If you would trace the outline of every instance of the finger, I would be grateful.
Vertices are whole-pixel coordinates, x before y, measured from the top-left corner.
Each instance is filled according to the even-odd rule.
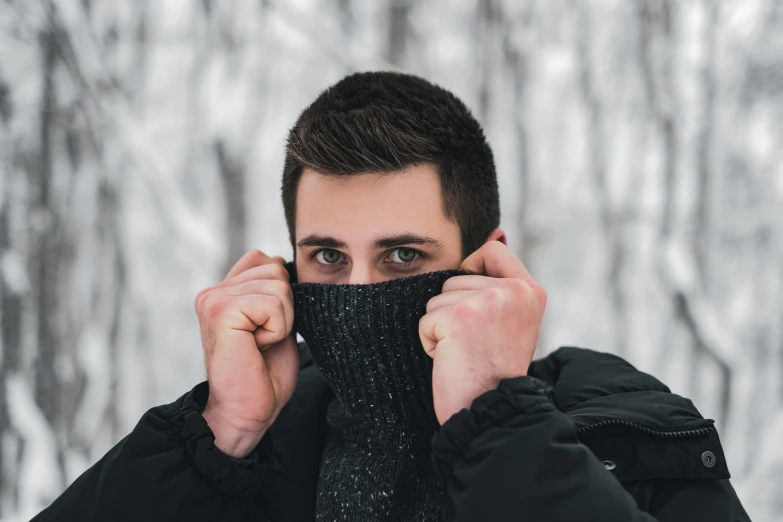
[[[429,313],[425,314],[419,322],[419,336],[425,351],[430,357],[434,357],[434,352],[438,342],[445,337],[448,327],[449,316],[448,313],[452,307],[444,307]]]
[[[286,388],[283,384],[287,380],[285,376],[297,373],[299,366],[299,359],[296,339],[288,338],[269,346],[263,351],[266,364],[277,396],[284,395],[287,399],[293,391],[290,387]]]
[[[290,285],[285,282],[277,280],[252,280],[230,287],[224,288],[223,291],[226,295],[233,296],[238,296],[258,294],[275,296],[282,302],[285,322],[287,331],[289,334],[293,326],[294,317],[293,300],[293,294]]]
[[[443,285],[442,290],[443,294],[461,290],[480,290],[495,287],[501,287],[503,283],[501,279],[491,277],[483,275],[462,275],[449,278]]]
[[[289,272],[281,265],[275,263],[273,264],[267,264],[250,268],[235,276],[225,280],[216,286],[216,288],[225,288],[238,285],[245,282],[253,280],[277,280],[289,283]]]
[[[280,264],[276,259],[270,257],[258,250],[251,250],[241,257],[228,273],[225,279],[228,279],[237,275],[252,267],[259,266],[266,264],[275,263]]]
[[[231,305],[258,327],[253,333],[258,345],[263,346],[269,345],[284,339],[290,332],[287,328],[283,303],[277,296],[262,294],[251,294],[234,297]]]
[[[499,278],[519,278],[524,280],[530,284],[535,284],[535,281],[521,262],[504,244],[498,241],[489,241],[462,262],[460,269],[469,271],[475,274]]]
[[[446,292],[437,295],[429,300],[426,306],[427,313],[431,312],[440,308],[453,305],[468,298],[476,296],[479,292],[476,290],[458,290]]]

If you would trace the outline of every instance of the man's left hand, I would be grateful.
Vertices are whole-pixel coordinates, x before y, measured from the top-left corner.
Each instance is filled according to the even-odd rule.
[[[426,315],[419,322],[419,334],[425,350],[433,360],[432,384],[435,412],[440,423],[445,423],[454,413],[471,406],[472,401],[483,393],[496,388],[501,380],[526,375],[536,347],[547,297],[543,288],[536,283],[523,265],[504,244],[491,240],[463,261],[460,268],[477,275],[454,276],[444,283],[442,292],[428,302]]]

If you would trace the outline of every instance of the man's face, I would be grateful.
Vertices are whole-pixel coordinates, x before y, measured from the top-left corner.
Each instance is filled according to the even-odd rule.
[[[324,176],[306,168],[302,174],[297,193],[295,233],[296,265],[298,281],[337,284],[369,284],[426,272],[458,268],[462,260],[461,237],[458,225],[448,220],[444,214],[439,177],[432,165],[419,165],[396,173],[355,175],[343,177]]]

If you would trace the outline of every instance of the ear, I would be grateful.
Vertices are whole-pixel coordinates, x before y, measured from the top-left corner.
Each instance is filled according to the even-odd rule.
[[[489,234],[485,241],[485,243],[492,241],[498,241],[507,246],[507,240],[505,232],[501,228],[496,228]]]

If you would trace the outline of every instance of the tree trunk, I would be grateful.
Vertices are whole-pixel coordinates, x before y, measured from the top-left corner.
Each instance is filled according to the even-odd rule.
[[[588,113],[586,133],[587,141],[588,167],[596,194],[600,225],[606,244],[608,267],[605,277],[611,300],[613,316],[615,353],[627,357],[628,339],[628,326],[627,307],[622,278],[626,249],[623,237],[623,224],[612,200],[607,176],[604,111],[602,101],[595,85],[590,51],[591,39],[591,24],[589,13],[583,3],[575,7],[579,14],[577,52],[579,59],[579,83],[582,97]]]
[[[217,139],[213,146],[224,188],[224,193],[227,216],[227,230],[228,244],[227,263],[223,273],[227,273],[245,251],[246,241],[245,242],[247,224],[246,220],[245,197],[246,193],[245,172],[239,161],[232,157],[222,139]]]
[[[407,44],[410,37],[410,22],[409,18],[411,9],[410,0],[389,0],[389,24],[387,50],[387,58],[389,62],[396,66],[401,66],[405,59],[407,48]]]
[[[50,422],[57,434],[65,433],[65,420],[59,400],[62,382],[56,366],[62,355],[57,348],[61,339],[59,330],[58,289],[58,258],[60,254],[61,222],[57,216],[51,191],[52,181],[52,151],[56,125],[55,121],[57,108],[55,76],[58,60],[57,27],[49,27],[41,34],[40,41],[42,56],[43,89],[41,96],[40,127],[39,132],[40,148],[36,164],[32,171],[36,179],[30,185],[32,193],[30,198],[31,254],[29,265],[31,269],[33,294],[36,303],[37,351],[33,370],[35,399],[43,414]],[[58,438],[57,454],[62,483],[66,482],[65,470],[62,452],[62,438]]]

